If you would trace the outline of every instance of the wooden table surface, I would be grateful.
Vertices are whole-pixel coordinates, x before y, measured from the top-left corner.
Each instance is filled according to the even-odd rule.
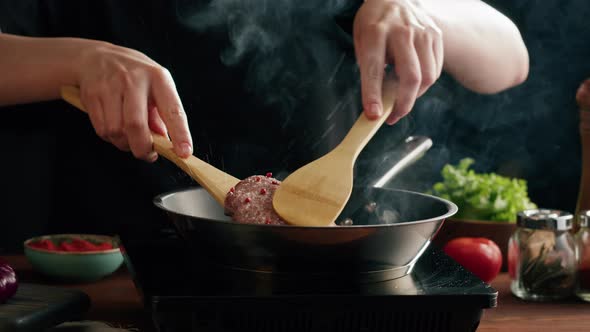
[[[505,273],[501,273],[491,285],[499,291],[498,304],[497,308],[486,310],[477,331],[481,332],[562,331],[573,332],[590,331],[590,304],[574,299],[560,302],[542,303],[525,302],[514,297],[509,291],[509,276]],[[60,286],[79,289],[85,292],[91,297],[92,307],[84,319],[105,321],[124,328],[137,328],[141,331],[153,331],[148,313],[144,311],[140,298],[129,275],[123,267],[114,274],[100,281],[88,284],[72,285],[58,285]],[[16,271],[21,281],[55,285],[55,283],[45,279],[33,271],[24,256],[4,256],[0,258],[9,263]]]

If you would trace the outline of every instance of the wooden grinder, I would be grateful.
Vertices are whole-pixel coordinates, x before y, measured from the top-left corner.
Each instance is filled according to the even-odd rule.
[[[577,92],[576,97],[579,109],[580,121],[581,152],[582,158],[582,171],[580,183],[580,187],[576,209],[576,215],[583,210],[590,210],[590,79],[587,79],[580,87]]]

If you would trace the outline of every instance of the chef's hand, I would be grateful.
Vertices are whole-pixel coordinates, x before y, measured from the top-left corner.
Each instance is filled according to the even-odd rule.
[[[176,90],[173,78],[167,70],[140,52],[130,49],[102,42],[96,42],[81,52],[78,64],[78,77],[82,103],[88,113],[94,129],[99,136],[124,151],[131,151],[135,157],[150,162],[157,160],[157,153],[153,150],[150,130],[162,135],[169,134],[177,156],[186,157],[192,154],[192,141],[187,122],[186,114]]]
[[[382,101],[382,82],[384,74],[384,68],[386,64],[393,65],[399,80],[398,92],[393,111],[386,121],[390,125],[395,123],[410,112],[417,98],[423,94],[440,76],[443,65],[443,45],[442,32],[433,20],[421,6],[419,0],[366,0],[357,13],[354,22],[354,39],[355,51],[360,70],[363,107],[365,113],[371,119],[377,119],[383,112]]]

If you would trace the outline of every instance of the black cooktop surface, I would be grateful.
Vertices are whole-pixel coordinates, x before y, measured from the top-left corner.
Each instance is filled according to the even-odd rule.
[[[132,274],[146,306],[151,310],[158,328],[163,331],[216,331],[251,330],[264,331],[365,331],[475,331],[483,310],[496,306],[497,291],[471,274],[439,250],[433,246],[423,254],[410,274],[402,278],[374,283],[354,282],[344,276],[335,279],[301,280],[251,272],[230,270],[213,266],[201,258],[192,256],[181,240],[171,231],[164,230],[155,238],[139,240],[122,239],[125,249],[126,263]]]

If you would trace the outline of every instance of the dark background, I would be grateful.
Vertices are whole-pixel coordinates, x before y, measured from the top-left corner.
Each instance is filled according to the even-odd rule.
[[[581,166],[577,106],[575,102],[575,93],[581,81],[590,76],[590,26],[587,19],[590,12],[590,2],[579,0],[569,1],[495,0],[487,2],[511,18],[518,26],[528,49],[530,58],[530,72],[527,80],[524,84],[493,96],[478,95],[457,87],[453,84],[440,84],[430,91],[430,98],[423,98],[406,124],[409,132],[419,132],[432,136],[436,144],[420,165],[420,170],[414,170],[413,174],[430,177],[432,168],[438,168],[449,161],[454,163],[466,156],[476,159],[475,168],[481,171],[494,171],[507,175],[524,178],[528,181],[530,197],[542,207],[563,209],[573,211],[577,197]],[[428,185],[416,179],[400,179],[400,185],[417,186]]]
[[[0,1],[0,27],[3,31],[32,36],[74,36],[103,39],[143,51],[172,71],[190,119],[198,156],[239,177],[272,171],[281,176],[324,152],[340,139],[359,112],[358,77],[347,32],[356,4],[337,1],[300,5],[288,0],[263,2],[272,15],[253,8],[247,0],[224,0],[211,3],[207,1],[105,1],[80,4],[76,1]],[[590,75],[590,28],[586,19],[590,13],[590,1],[525,0],[497,0],[488,2],[517,22],[529,51],[531,63],[529,78],[523,85],[490,97],[469,92],[445,76],[419,101],[411,115],[394,127],[383,127],[361,156],[360,164],[376,163],[404,137],[415,133],[432,137],[435,144],[426,156],[396,179],[395,186],[425,191],[437,180],[442,165],[467,157],[475,158],[477,171],[491,171],[527,179],[532,200],[542,207],[574,211],[580,175],[580,150],[575,92],[581,81]],[[35,235],[58,232],[147,233],[166,222],[150,203],[154,195],[195,184],[166,160],[148,166],[98,139],[85,116],[61,101],[1,108],[0,139],[5,142],[0,170],[2,175],[0,251],[20,251],[24,239]],[[325,110],[338,110],[332,122],[325,121]],[[358,182],[377,174],[357,174]]]

